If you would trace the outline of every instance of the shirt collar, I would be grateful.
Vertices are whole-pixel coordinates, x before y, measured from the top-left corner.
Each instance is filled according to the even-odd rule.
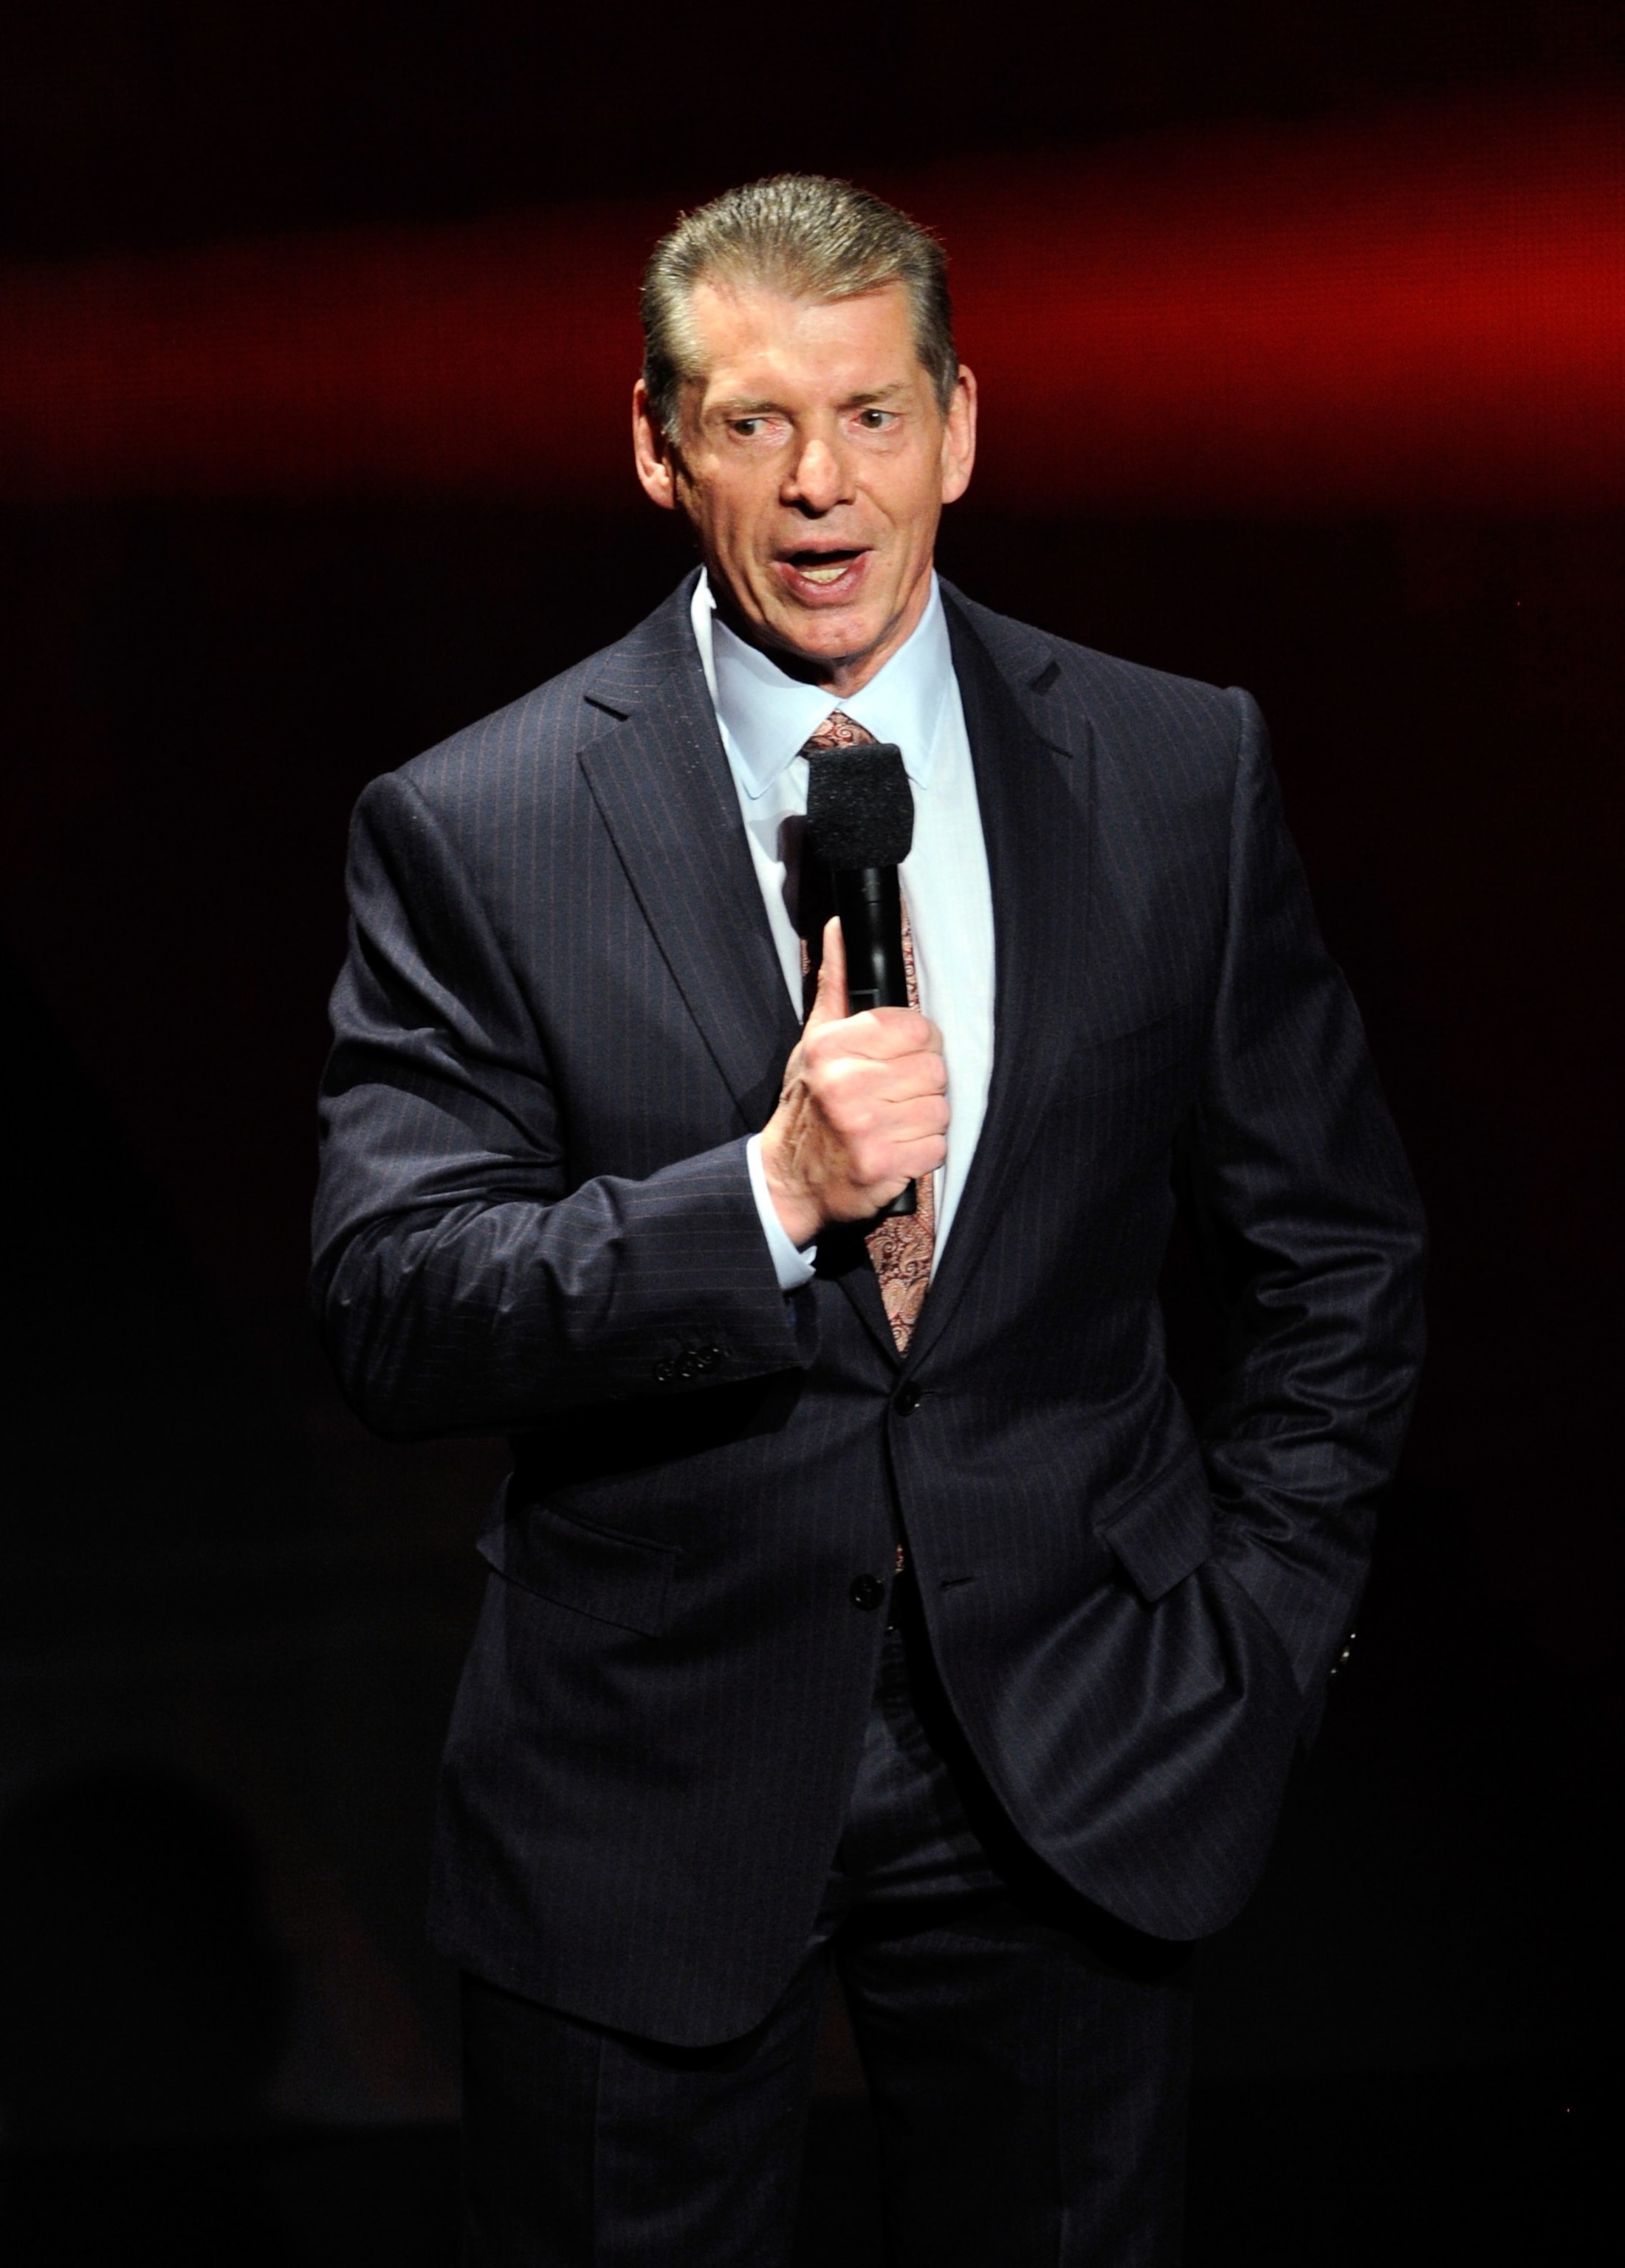
[[[838,707],[876,737],[900,747],[909,778],[921,790],[930,786],[940,718],[952,678],[952,653],[944,609],[935,574],[925,613],[911,636],[860,691],[842,700],[788,675],[766,655],[738,637],[716,615],[714,597],[702,570],[692,601],[691,618],[700,656],[730,757],[749,798],[756,800],[782,776],[832,710]]]

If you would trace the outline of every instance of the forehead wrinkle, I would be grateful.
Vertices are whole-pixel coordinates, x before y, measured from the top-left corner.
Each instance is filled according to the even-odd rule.
[[[831,294],[784,289],[766,276],[710,270],[695,278],[682,299],[680,323],[683,379],[708,378],[706,344],[715,347],[716,340],[705,341],[704,301],[709,298],[725,319],[763,301],[776,303],[790,320],[775,333],[779,338],[799,328],[805,320],[866,301],[893,299],[903,307],[911,346],[914,342],[908,294],[895,280],[871,289]]]

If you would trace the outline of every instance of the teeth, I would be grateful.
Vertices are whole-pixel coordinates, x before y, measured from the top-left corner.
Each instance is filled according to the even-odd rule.
[[[804,578],[820,585],[831,584],[843,575],[850,563],[844,560],[827,566],[804,567],[799,570]]]

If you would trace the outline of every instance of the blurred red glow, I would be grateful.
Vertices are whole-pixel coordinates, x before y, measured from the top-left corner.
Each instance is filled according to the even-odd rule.
[[[1625,503],[1625,106],[1617,99],[1523,96],[1335,123],[1150,139],[1035,161],[988,159],[874,184],[941,230],[950,247],[963,352],[981,377],[988,410],[978,489],[987,500],[1026,510],[1383,511],[1429,504],[1572,509]],[[638,356],[636,279],[665,210],[622,205],[438,230],[283,239],[0,276],[0,494],[15,498],[180,493],[239,497],[458,491],[600,505],[632,497],[626,399]]]

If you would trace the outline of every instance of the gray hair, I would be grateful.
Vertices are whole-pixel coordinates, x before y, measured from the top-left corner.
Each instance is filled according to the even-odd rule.
[[[809,174],[783,174],[732,189],[680,219],[655,247],[643,275],[640,303],[645,342],[643,377],[654,419],[669,440],[677,436],[682,382],[704,374],[690,318],[692,291],[701,280],[765,286],[797,298],[828,303],[899,283],[908,294],[916,351],[945,416],[959,372],[943,247],[930,232],[879,198],[845,181]]]

